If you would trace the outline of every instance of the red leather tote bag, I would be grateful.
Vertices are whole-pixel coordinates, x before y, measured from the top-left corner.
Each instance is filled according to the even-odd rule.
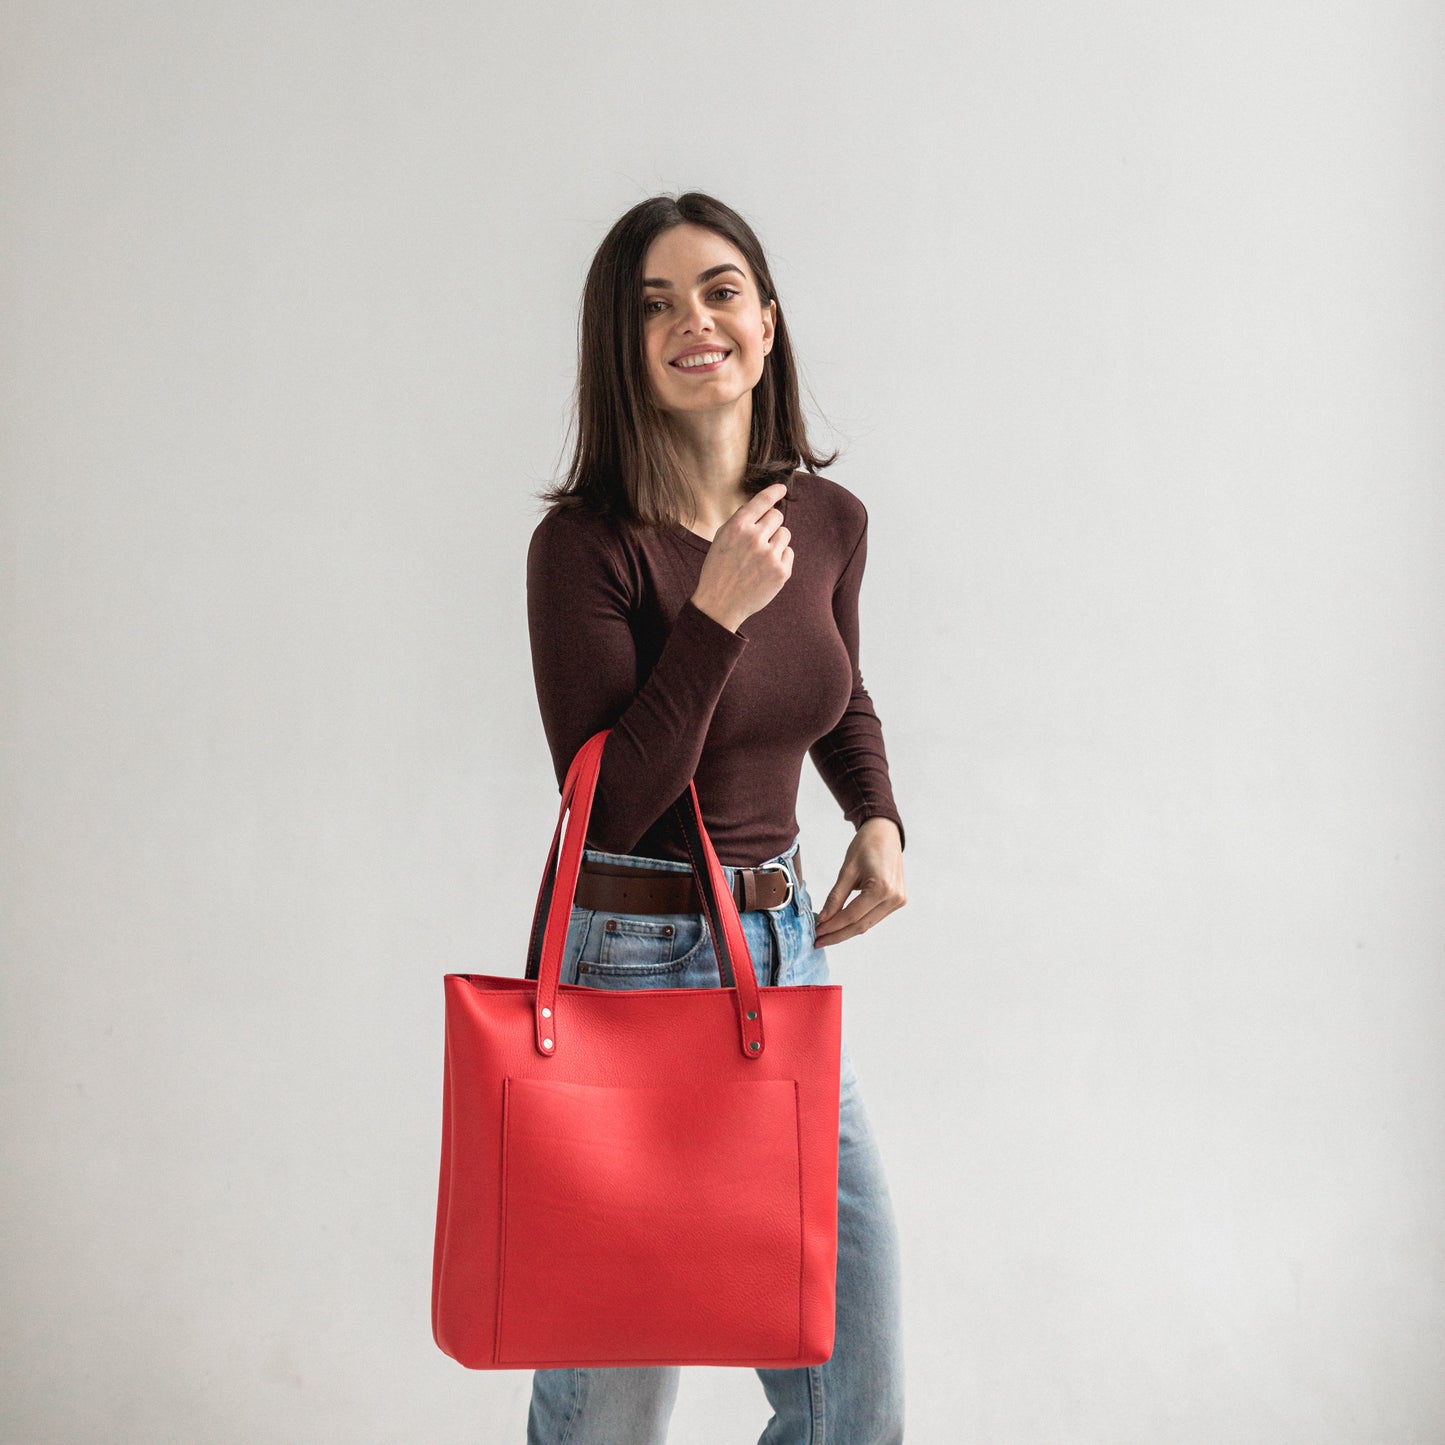
[[[433,1277],[433,1335],[441,1349],[467,1367],[481,1369],[681,1365],[792,1367],[822,1363],[831,1355],[834,1340],[841,986],[757,986],[737,907],[705,829],[692,781],[689,807],[677,803],[720,971],[719,987],[605,991],[559,982],[559,976],[605,737],[604,729],[581,746],[564,783],[558,821],[534,912],[526,976],[447,975],[443,1131]]]

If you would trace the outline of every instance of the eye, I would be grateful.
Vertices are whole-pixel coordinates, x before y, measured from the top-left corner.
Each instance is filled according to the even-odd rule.
[[[727,286],[723,286],[715,289],[712,293],[713,297],[725,297],[730,300],[742,294],[739,289]],[[652,308],[656,306],[664,306],[668,303],[661,298],[655,297],[644,301],[644,314],[648,316],[657,314]]]

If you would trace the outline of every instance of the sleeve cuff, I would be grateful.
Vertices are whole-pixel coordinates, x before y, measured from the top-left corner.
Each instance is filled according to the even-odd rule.
[[[741,653],[747,644],[747,638],[741,633],[732,631],[699,609],[690,598],[684,602],[676,620],[675,627],[684,628],[689,637],[694,638],[702,645],[713,648],[724,647],[735,656]]]

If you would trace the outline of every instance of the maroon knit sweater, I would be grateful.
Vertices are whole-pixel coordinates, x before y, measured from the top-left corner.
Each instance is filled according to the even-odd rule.
[[[610,726],[587,836],[588,845],[606,851],[686,861],[688,855],[671,806],[693,779],[709,835],[722,864],[751,867],[786,850],[799,833],[795,810],[803,757],[809,755],[851,824],[882,815],[904,825],[894,803],[880,722],[859,671],[859,596],[866,556],[868,514],[862,502],[837,482],[799,470],[780,504],[795,553],[792,575],[774,599],[732,632],[691,604],[710,543],[679,522],[662,533],[576,508],[546,514],[533,532],[527,558],[527,603],[535,685],[559,788],[579,746],[596,731]]]

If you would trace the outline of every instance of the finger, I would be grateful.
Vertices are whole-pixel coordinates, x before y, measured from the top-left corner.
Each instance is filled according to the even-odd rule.
[[[860,919],[868,919],[871,914],[881,909],[880,917],[892,911],[898,904],[891,904],[888,891],[881,883],[870,881],[862,885],[855,884],[848,887],[838,898],[838,905],[829,913],[829,907],[833,902],[834,895],[830,894],[822,912],[818,916],[818,921],[830,927],[847,926]],[[856,888],[856,896],[846,901]]]
[[[830,927],[848,926],[874,910],[882,900],[870,889],[859,892],[851,901],[828,917],[827,922]]]
[[[830,919],[844,903],[854,890],[853,880],[840,878],[827,895],[822,908],[817,915],[819,922]]]
[[[765,546],[771,546],[775,544],[779,532],[784,531],[784,523],[783,514],[774,507],[764,512],[756,525],[756,533]]]
[[[858,898],[831,919],[826,927],[820,926],[815,929],[814,942],[822,945],[839,943],[867,931],[893,911],[885,899],[880,899],[867,906],[871,895],[861,893]]]
[[[740,507],[735,515],[739,515],[744,522],[756,522],[770,509],[776,501],[786,494],[787,488],[786,483],[773,483],[758,492]]]

